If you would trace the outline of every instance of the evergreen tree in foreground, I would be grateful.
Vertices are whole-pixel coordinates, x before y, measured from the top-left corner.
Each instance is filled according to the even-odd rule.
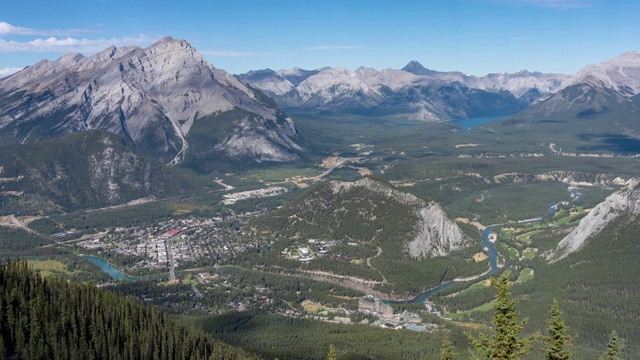
[[[141,305],[130,299],[87,285],[77,284],[54,278],[43,278],[29,269],[25,262],[10,261],[0,265],[0,358],[23,359],[83,360],[88,359],[130,360],[159,359],[227,360],[256,359],[254,355],[232,347],[214,339],[198,329],[192,328],[174,320],[168,315],[151,306]]]
[[[551,306],[550,313],[550,318],[547,320],[549,335],[542,338],[546,345],[545,350],[546,355],[545,359],[550,360],[567,360],[571,358],[572,353],[569,349],[575,337],[568,334],[569,327],[565,325],[565,321],[562,316],[557,300],[554,299]]]
[[[455,360],[457,355],[454,348],[452,343],[449,338],[445,338],[442,343],[441,351],[440,356],[440,360]]]
[[[527,321],[525,320],[518,322],[515,310],[516,300],[509,300],[509,290],[510,286],[508,276],[504,273],[499,279],[491,278],[492,285],[496,287],[497,293],[495,297],[494,312],[492,323],[494,330],[494,334],[490,337],[484,334],[477,338],[469,335],[469,339],[476,349],[477,353],[481,354],[484,359],[509,360],[519,359],[519,356],[529,352],[534,336],[524,338],[520,335]]]
[[[601,360],[620,360],[619,356],[618,356],[621,350],[621,346],[620,346],[617,332],[613,331],[611,334],[610,339],[607,345],[607,349],[605,354],[601,358]]]

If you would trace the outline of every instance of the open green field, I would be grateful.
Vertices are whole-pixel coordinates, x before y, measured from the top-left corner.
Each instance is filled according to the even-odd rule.
[[[542,232],[543,231],[537,230],[533,231],[518,235],[515,240],[520,243],[527,245],[531,245],[531,237],[538,234]]]
[[[531,260],[536,256],[537,250],[538,249],[532,248],[527,248],[523,250],[522,255],[525,259],[530,260]]]
[[[28,266],[35,271],[41,275],[45,277],[53,275],[57,275],[61,274],[70,275],[74,272],[69,271],[66,264],[60,261],[54,260],[27,260]]]
[[[462,311],[454,313],[445,314],[444,316],[447,318],[450,318],[454,320],[462,320],[467,318],[472,315],[477,313],[481,313],[493,311],[494,301],[487,303],[470,310],[466,311]]]
[[[526,282],[532,280],[534,276],[534,270],[530,268],[525,268],[523,269],[522,269],[517,280],[517,282]]]

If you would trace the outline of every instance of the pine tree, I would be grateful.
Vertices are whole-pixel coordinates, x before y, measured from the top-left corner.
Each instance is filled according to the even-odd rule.
[[[612,331],[609,342],[608,341],[606,353],[601,357],[601,360],[619,360],[619,354],[621,350],[621,347],[619,343],[618,335],[616,331]]]
[[[477,338],[469,335],[469,339],[475,347],[477,352],[481,354],[485,359],[508,360],[514,360],[529,352],[534,336],[524,338],[520,335],[527,321],[525,320],[518,322],[515,310],[516,300],[509,300],[509,289],[510,287],[508,275],[504,274],[498,279],[492,278],[491,283],[497,290],[494,306],[494,314],[492,320],[494,330],[494,334],[490,337],[484,334]]]
[[[0,333],[0,360],[4,360],[6,355],[6,349],[4,343],[4,341]]]
[[[455,360],[457,355],[454,348],[452,343],[449,338],[445,338],[442,343],[440,356],[440,360]]]
[[[550,318],[547,320],[549,335],[542,338],[546,344],[545,351],[547,360],[567,360],[571,358],[572,352],[568,349],[572,344],[575,337],[568,334],[569,327],[565,325],[565,321],[562,316],[557,300],[554,299],[551,306],[550,313]]]
[[[336,360],[337,358],[336,351],[334,345],[330,345],[328,353],[328,360]]]

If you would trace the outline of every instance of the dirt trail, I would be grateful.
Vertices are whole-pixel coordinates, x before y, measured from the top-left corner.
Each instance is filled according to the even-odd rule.
[[[372,257],[367,258],[366,261],[367,265],[372,269],[376,271],[382,276],[383,280],[383,282],[381,283],[386,284],[387,282],[387,280],[383,273],[381,272],[377,269],[371,264],[371,259],[379,257],[382,253],[382,250],[378,245],[377,248],[378,251],[376,255]]]

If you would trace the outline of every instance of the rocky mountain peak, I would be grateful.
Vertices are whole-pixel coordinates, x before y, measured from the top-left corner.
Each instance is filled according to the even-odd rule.
[[[581,84],[587,84],[602,89],[609,89],[617,91],[626,96],[632,96],[640,93],[640,53],[632,51],[624,53],[619,56],[603,62],[599,64],[592,64],[585,67],[573,76],[566,80],[562,84],[556,91],[560,91],[571,86]]]
[[[409,208],[413,208],[412,213],[417,219],[415,226],[414,236],[405,245],[405,249],[412,258],[420,259],[437,256],[446,256],[452,251],[469,246],[472,242],[471,238],[460,229],[455,222],[450,220],[440,205],[432,200],[428,202],[411,194],[403,192],[385,183],[369,178],[363,178],[353,182],[345,181],[329,181],[329,186],[334,196],[342,196],[356,189],[360,188],[387,199],[395,201]]]
[[[278,77],[270,73],[254,72],[238,75],[240,79],[270,94],[281,106],[320,109],[332,111],[363,113],[379,115],[400,115],[419,120],[433,121],[500,114],[513,114],[523,109],[534,100],[548,93],[557,87],[567,76],[556,74],[544,74],[536,72],[521,71],[513,74],[506,73],[492,74],[482,77],[477,77],[457,72],[440,72],[427,69],[416,61],[411,61],[402,70],[392,69],[377,70],[372,68],[360,67],[355,70],[340,68],[326,68],[310,71],[297,68],[277,71]],[[440,95],[447,91],[458,89],[461,95],[454,98]]]
[[[41,62],[0,81],[0,95],[25,94],[12,101],[0,104],[0,131],[11,131],[17,142],[38,141],[39,137],[32,136],[34,129],[51,117],[60,119],[54,127],[41,125],[48,128],[37,132],[45,137],[58,136],[89,129],[101,129],[116,133],[130,139],[141,148],[148,148],[149,156],[176,164],[183,161],[189,152],[190,142],[188,134],[199,118],[217,116],[231,112],[237,113],[237,118],[226,121],[238,121],[253,140],[255,146],[246,146],[248,153],[236,147],[226,156],[255,158],[274,161],[296,158],[290,151],[300,148],[291,141],[297,132],[291,130],[293,125],[272,102],[266,102],[251,89],[223,70],[214,68],[186,41],[166,37],[146,48],[112,46],[90,57],[85,57],[79,54],[69,54],[51,62]],[[219,156],[226,153],[225,147],[208,144]],[[230,146],[235,142],[221,135],[220,140]],[[246,140],[241,132],[233,132],[233,138]],[[262,129],[257,133],[247,129]]]
[[[438,72],[436,71],[425,68],[422,64],[417,61],[414,60],[409,62],[406,66],[402,68],[402,70],[416,75],[431,76],[438,74]]]

